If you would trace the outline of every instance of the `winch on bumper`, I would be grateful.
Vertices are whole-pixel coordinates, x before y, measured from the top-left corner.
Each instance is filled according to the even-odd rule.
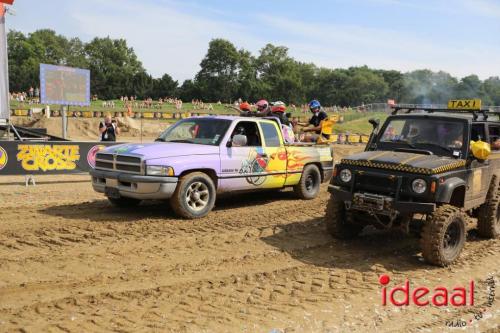
[[[169,199],[173,194],[177,185],[178,177],[171,177],[149,176],[118,172],[119,171],[90,170],[90,174],[92,177],[92,184],[95,191],[102,193],[111,198],[128,197],[138,199]]]
[[[334,185],[329,185],[328,191],[339,200],[343,201],[346,205],[346,208],[365,211],[372,213],[391,216],[396,213],[403,214],[411,213],[430,214],[436,209],[436,204],[432,203],[426,203],[407,201],[401,201],[393,197],[369,193],[363,192],[353,192]]]

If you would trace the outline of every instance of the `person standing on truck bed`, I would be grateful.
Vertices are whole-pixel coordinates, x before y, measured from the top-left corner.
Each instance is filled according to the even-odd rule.
[[[320,102],[316,100],[312,100],[309,104],[309,108],[313,115],[310,119],[308,123],[299,123],[299,125],[306,126],[313,126],[302,129],[302,132],[309,133],[303,136],[301,141],[310,142],[316,142],[321,134],[322,125],[324,120],[328,119],[328,116],[325,111],[322,110]],[[328,135],[323,134],[326,139],[330,139]]]

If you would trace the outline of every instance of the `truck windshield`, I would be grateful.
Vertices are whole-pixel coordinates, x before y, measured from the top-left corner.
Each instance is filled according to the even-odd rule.
[[[462,150],[466,141],[465,134],[465,122],[458,120],[432,119],[425,118],[420,119],[407,117],[409,118],[389,120],[379,138],[379,147],[396,149],[400,148],[426,150],[438,155],[450,155],[459,158],[462,154]]]
[[[208,145],[219,145],[230,125],[232,121],[228,120],[211,118],[191,118],[189,119],[181,120],[163,132],[155,141],[168,142],[177,142]]]

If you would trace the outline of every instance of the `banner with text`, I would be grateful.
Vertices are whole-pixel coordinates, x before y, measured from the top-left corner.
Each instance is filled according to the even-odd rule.
[[[95,166],[95,156],[97,152],[108,146],[116,145],[116,142],[71,142],[73,141],[59,142],[50,141],[44,142],[14,141],[0,141],[0,175],[50,174],[77,173],[87,172]]]

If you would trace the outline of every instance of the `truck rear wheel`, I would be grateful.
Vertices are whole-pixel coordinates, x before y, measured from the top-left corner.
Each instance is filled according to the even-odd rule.
[[[442,205],[427,219],[422,229],[421,240],[422,254],[425,260],[431,264],[444,267],[453,263],[459,256],[465,244],[466,238],[466,216],[459,208],[449,205]]]
[[[353,223],[352,217],[352,213],[348,212],[343,202],[338,200],[331,194],[326,210],[325,222],[328,233],[335,238],[340,239],[350,239],[356,237],[362,230],[364,226],[357,224]]]
[[[315,198],[318,194],[320,189],[321,179],[321,175],[319,170],[317,166],[313,164],[308,164],[310,165],[305,166],[302,173],[301,178],[298,184],[294,186],[294,191],[297,196],[301,199],[309,200]]]
[[[134,207],[140,204],[142,200],[132,198],[124,197],[117,198],[113,198],[107,197],[109,201],[112,205],[117,207],[124,208]]]
[[[176,214],[184,218],[192,219],[206,216],[212,209],[214,205],[216,196],[216,192],[214,184],[211,178],[203,172],[193,172],[182,177],[179,182],[173,195],[170,200],[172,208]]]
[[[499,206],[500,200],[500,180],[497,176],[493,176],[491,185],[487,195],[485,203],[481,206],[479,210],[478,223],[478,232],[480,236],[487,238],[500,238],[500,210]]]

